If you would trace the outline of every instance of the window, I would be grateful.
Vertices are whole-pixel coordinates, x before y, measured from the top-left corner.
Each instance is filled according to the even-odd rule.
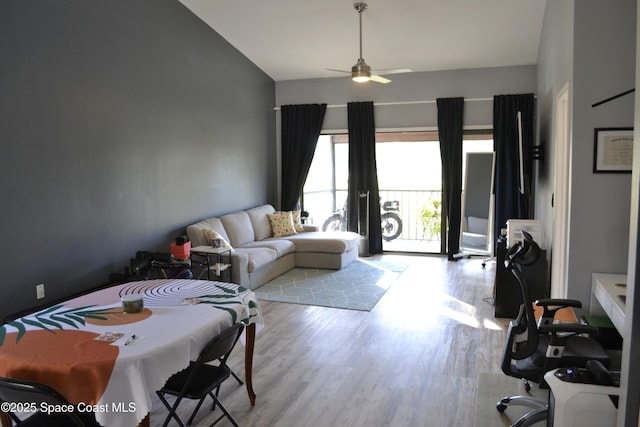
[[[384,251],[420,252],[425,253],[443,253],[442,243],[442,171],[438,135],[436,131],[386,132],[376,134],[376,156],[383,223]],[[303,209],[309,212],[311,223],[325,228],[344,229],[345,207],[348,188],[348,135],[344,134],[320,135],[312,164],[303,191],[302,203]],[[463,143],[463,151],[493,151],[492,132],[468,132]],[[399,224],[384,223],[385,218],[390,218]]]

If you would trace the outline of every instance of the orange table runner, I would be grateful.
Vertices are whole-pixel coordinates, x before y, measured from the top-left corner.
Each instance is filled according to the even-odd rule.
[[[100,334],[77,330],[62,330],[55,333],[35,330],[26,334],[18,341],[16,333],[7,334],[0,359],[0,371],[4,376],[30,380],[52,385],[71,403],[85,402],[93,405],[97,404],[104,392],[108,383],[119,352],[117,346],[112,346],[107,343],[94,340]],[[69,381],[72,377],[83,377],[83,382]],[[39,368],[43,366],[48,366],[47,371]],[[91,363],[84,362],[91,359]]]

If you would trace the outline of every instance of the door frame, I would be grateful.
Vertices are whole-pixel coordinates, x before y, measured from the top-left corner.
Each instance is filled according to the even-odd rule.
[[[554,125],[555,156],[554,173],[554,185],[552,199],[552,213],[553,229],[552,240],[553,246],[551,256],[551,285],[550,298],[566,298],[568,293],[568,271],[567,267],[569,250],[571,184],[570,186],[571,164],[572,132],[572,83],[568,80],[557,94],[555,100]]]

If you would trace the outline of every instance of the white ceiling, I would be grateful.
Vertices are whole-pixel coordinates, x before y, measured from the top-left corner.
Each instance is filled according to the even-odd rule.
[[[546,0],[365,0],[369,7],[363,14],[363,58],[374,69],[410,68],[414,71],[431,71],[536,64]],[[342,76],[326,68],[349,70],[357,61],[359,54],[358,14],[354,8],[352,0],[179,0],[273,79],[277,81]]]

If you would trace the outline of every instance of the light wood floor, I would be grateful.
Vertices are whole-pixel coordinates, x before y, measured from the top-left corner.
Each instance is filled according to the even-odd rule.
[[[255,407],[250,407],[244,387],[229,379],[222,387],[219,397],[242,426],[278,427],[301,426],[434,426],[473,427],[478,375],[482,372],[500,372],[499,365],[507,320],[494,318],[494,308],[486,300],[492,297],[495,264],[489,263],[484,270],[479,259],[463,259],[452,263],[441,257],[383,255],[390,260],[406,262],[410,265],[370,312],[365,312],[260,301],[266,327],[257,335],[254,362],[254,387],[258,396]],[[156,398],[151,415],[151,426],[160,426],[167,413]],[[193,426],[208,426],[215,418],[208,406],[202,408]],[[239,344],[231,358],[231,365],[237,373],[243,373],[243,346]],[[218,426],[231,425],[224,420]]]

